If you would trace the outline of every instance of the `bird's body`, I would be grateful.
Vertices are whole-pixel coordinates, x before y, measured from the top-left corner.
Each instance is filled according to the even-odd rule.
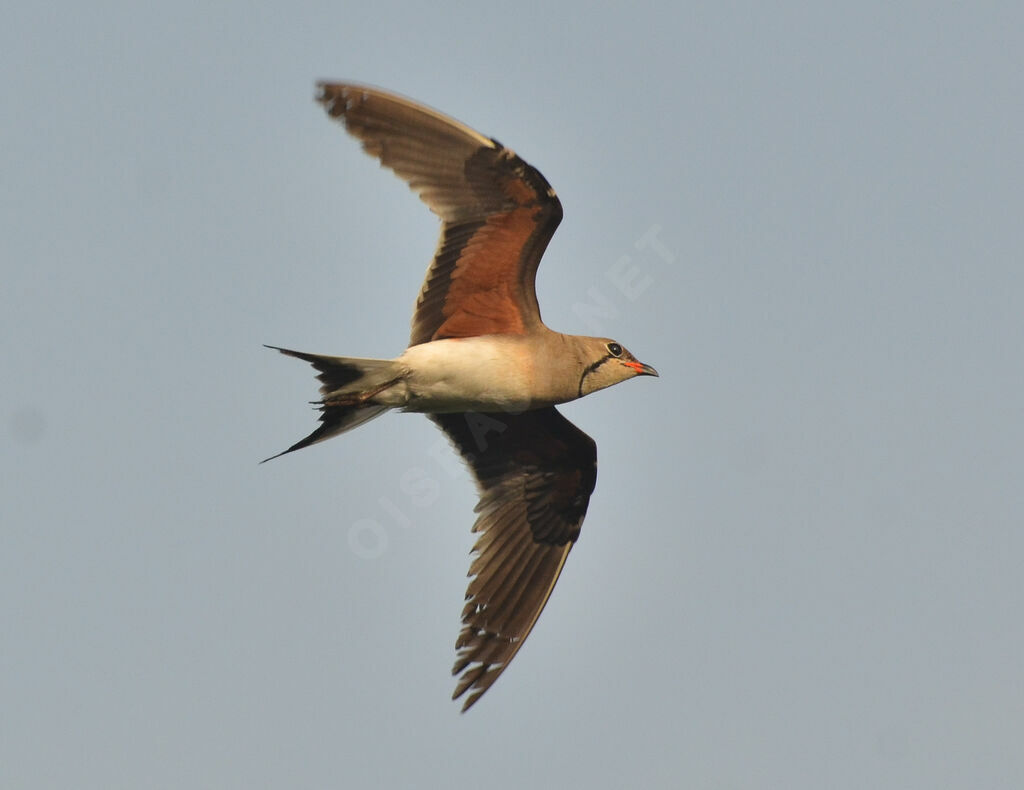
[[[477,337],[443,339],[410,347],[395,361],[409,371],[404,388],[405,400],[398,406],[406,411],[425,413],[451,413],[473,411],[513,411],[552,405],[556,402],[535,388],[535,375],[530,363],[533,345],[530,337],[507,335],[486,335]],[[524,393],[529,393],[529,398],[524,401]]]
[[[516,654],[543,609],[581,525],[596,479],[596,451],[593,441],[559,414],[553,407],[639,375],[658,375],[611,339],[561,334],[542,323],[534,289],[536,266],[563,213],[557,196],[540,173],[495,141],[446,116],[398,96],[362,86],[322,83],[320,101],[369,151],[411,185],[443,222],[439,245],[417,301],[409,347],[394,360],[336,357],[277,349],[314,364],[321,382],[321,425],[285,454],[352,429],[392,409],[426,414],[443,429],[473,469],[481,494],[475,531],[478,535],[453,674],[462,674],[454,696],[471,691],[463,710],[473,704],[493,683]]]

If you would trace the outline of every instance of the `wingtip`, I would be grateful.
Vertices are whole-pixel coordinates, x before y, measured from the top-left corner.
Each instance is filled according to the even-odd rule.
[[[316,91],[314,96],[314,100],[321,104],[325,104],[329,99],[329,93],[332,82],[323,78],[315,82]]]
[[[329,115],[334,118],[344,116],[352,107],[355,102],[364,101],[368,93],[378,89],[356,83],[325,80],[317,80],[316,85],[316,92],[314,99],[323,106]]]
[[[479,700],[483,693],[483,690],[475,690],[470,693],[463,702],[459,712],[460,714],[464,714]],[[456,689],[452,696],[453,701],[457,700],[467,689]]]
[[[262,344],[264,348],[278,351],[278,352],[288,356],[303,358],[304,352],[301,352],[268,344]]]

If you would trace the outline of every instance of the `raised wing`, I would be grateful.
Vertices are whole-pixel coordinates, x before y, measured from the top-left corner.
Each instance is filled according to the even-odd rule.
[[[438,414],[428,416],[443,429],[472,468],[481,495],[476,511],[480,514],[472,530],[478,533],[462,619],[463,625],[456,644],[458,652],[453,674],[461,674],[452,699],[470,691],[462,710],[467,710],[497,679],[520,649],[546,604],[572,546],[578,536],[596,480],[596,444],[552,407],[518,414]]]
[[[362,85],[320,83],[319,99],[331,117],[341,120],[349,132],[362,141],[364,149],[401,177],[443,221],[439,243],[418,298],[412,322],[411,345],[447,338],[494,334],[524,334],[541,322],[535,291],[535,273],[541,257],[562,216],[561,203],[544,177],[509,149],[449,117],[399,96]]]

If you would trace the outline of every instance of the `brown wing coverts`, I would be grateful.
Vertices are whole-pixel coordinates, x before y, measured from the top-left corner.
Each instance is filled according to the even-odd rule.
[[[447,116],[398,96],[360,86],[321,83],[320,99],[331,116],[343,121],[348,131],[362,141],[364,149],[400,176],[443,221],[440,242],[418,298],[412,324],[410,345],[446,338],[498,333],[522,334],[541,321],[534,288],[536,267],[563,214],[559,200],[543,176],[509,149]]]
[[[456,643],[458,654],[452,674],[461,674],[453,699],[471,690],[462,710],[468,709],[495,681],[522,645],[544,607],[580,529],[596,480],[596,444],[552,407],[518,414],[441,414],[429,416],[444,430],[473,469],[481,496],[476,511],[480,514],[472,530],[480,534],[475,545],[460,634]]]

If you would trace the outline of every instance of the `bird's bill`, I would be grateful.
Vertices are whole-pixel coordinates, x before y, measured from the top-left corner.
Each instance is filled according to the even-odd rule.
[[[660,377],[655,368],[646,364],[634,361],[627,361],[627,362],[622,363],[636,371],[637,375],[647,375],[656,377]]]

